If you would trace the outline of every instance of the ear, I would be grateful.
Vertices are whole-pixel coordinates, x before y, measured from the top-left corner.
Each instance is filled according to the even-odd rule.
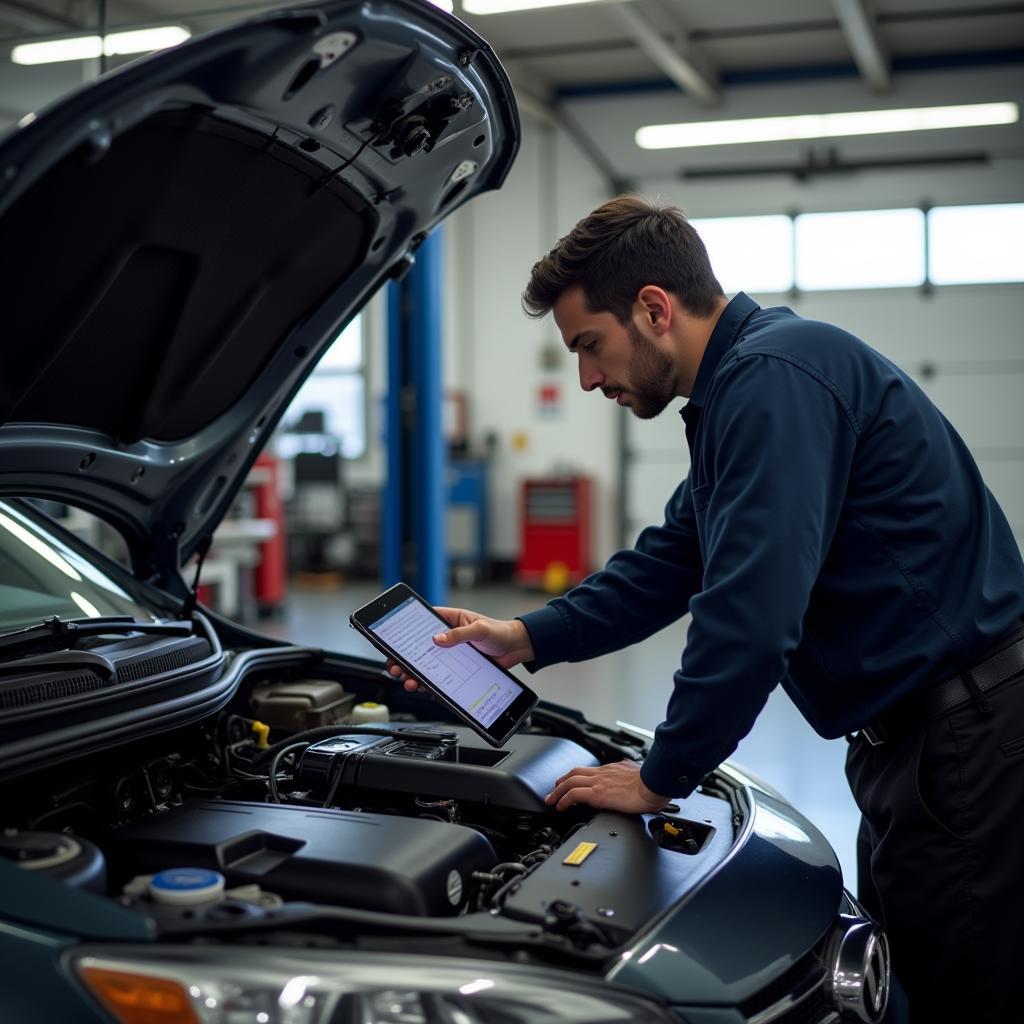
[[[673,314],[672,302],[668,293],[662,287],[651,285],[645,285],[638,291],[636,305],[644,320],[652,326],[656,333],[661,334],[665,333],[671,326]]]

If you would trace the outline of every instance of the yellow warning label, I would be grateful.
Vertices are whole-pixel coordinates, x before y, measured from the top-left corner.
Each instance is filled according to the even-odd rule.
[[[593,842],[580,842],[568,856],[562,862],[566,865],[577,866],[583,863],[590,854],[597,848],[598,844]]]

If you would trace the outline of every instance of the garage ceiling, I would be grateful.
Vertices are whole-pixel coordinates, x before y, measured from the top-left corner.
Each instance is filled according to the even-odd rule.
[[[830,164],[943,163],[1024,157],[1024,129],[1021,125],[845,139],[828,146],[771,143],[706,147],[698,150],[642,151],[632,135],[643,124],[1003,100],[1024,104],[1024,3],[989,3],[967,0],[792,0],[783,3],[689,0],[621,0],[483,16],[466,14],[457,0],[454,11],[489,41],[510,70],[526,115],[559,124],[573,135],[616,187],[644,177],[755,175],[778,166],[811,173]],[[11,121],[83,80],[82,63],[17,69],[5,59],[11,45],[32,39],[96,29],[96,0],[0,0],[0,113]],[[108,0],[107,17],[111,29],[175,22],[201,33],[281,3],[226,3],[198,0]]]

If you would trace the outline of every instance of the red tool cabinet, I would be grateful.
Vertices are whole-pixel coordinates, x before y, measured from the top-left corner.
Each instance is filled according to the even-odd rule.
[[[255,499],[255,515],[260,518],[273,520],[278,527],[273,536],[259,544],[260,560],[253,573],[253,589],[258,608],[263,613],[273,612],[281,608],[285,600],[287,584],[286,529],[280,483],[280,466],[277,457],[265,451],[258,456],[250,477],[251,488]]]
[[[592,482],[586,476],[527,479],[522,481],[520,499],[520,552],[516,568],[516,581],[528,585],[541,585],[552,576],[564,575],[569,583],[575,583],[591,573]]]

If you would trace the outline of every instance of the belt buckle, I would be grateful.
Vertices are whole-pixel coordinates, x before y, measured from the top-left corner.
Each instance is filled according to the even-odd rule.
[[[885,729],[876,721],[864,727],[860,732],[872,747],[877,747],[883,744],[886,740]]]

